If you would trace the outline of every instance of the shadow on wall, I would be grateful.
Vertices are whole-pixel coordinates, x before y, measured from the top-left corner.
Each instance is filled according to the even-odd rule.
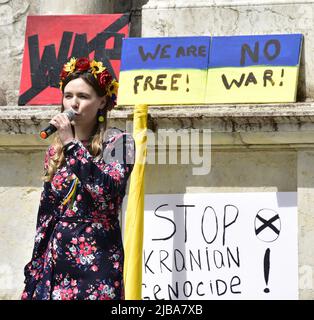
[[[0,88],[0,106],[3,106],[7,105],[6,95],[5,94],[4,90]]]
[[[130,17],[130,31],[129,36],[132,37],[141,37],[142,32],[141,28],[142,24],[142,6],[148,3],[150,1],[148,0],[137,0],[125,1],[121,0],[117,1],[118,0],[109,0],[109,5],[111,5],[111,13],[123,13],[130,12],[131,16]]]
[[[297,96],[297,101],[300,102],[304,102],[306,99],[306,87],[305,62],[305,47],[303,42],[300,58],[299,75],[298,81]]]

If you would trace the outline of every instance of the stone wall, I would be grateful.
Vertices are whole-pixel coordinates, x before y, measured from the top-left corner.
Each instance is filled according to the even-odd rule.
[[[17,99],[19,87],[21,64],[24,46],[24,34],[25,30],[26,16],[36,10],[36,6],[31,7],[30,1],[24,0],[18,0],[14,1],[10,0],[1,0],[0,3],[0,62],[1,60],[0,69],[0,105],[13,105],[17,104]]]

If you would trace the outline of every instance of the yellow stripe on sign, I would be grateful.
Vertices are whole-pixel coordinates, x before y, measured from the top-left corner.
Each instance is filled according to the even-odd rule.
[[[123,105],[146,104],[152,105],[171,104],[196,104],[204,102],[206,84],[207,70],[191,69],[177,69],[161,70],[141,70],[121,71],[119,77],[119,82],[118,105]]]
[[[290,67],[286,66],[280,67],[276,66],[256,66],[254,67],[243,67],[239,68],[233,67],[209,69],[208,73],[206,93],[205,103],[255,103],[278,102],[295,102],[296,98],[296,93],[298,74],[298,67]]]

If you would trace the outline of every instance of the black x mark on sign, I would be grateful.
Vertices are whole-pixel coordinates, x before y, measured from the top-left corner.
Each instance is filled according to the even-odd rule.
[[[257,214],[256,218],[257,218],[263,223],[259,228],[255,230],[256,235],[257,235],[263,230],[268,227],[272,229],[278,236],[280,231],[272,224],[272,223],[278,219],[279,219],[279,215],[278,214],[272,217],[271,219],[267,220],[263,218],[259,215]]]

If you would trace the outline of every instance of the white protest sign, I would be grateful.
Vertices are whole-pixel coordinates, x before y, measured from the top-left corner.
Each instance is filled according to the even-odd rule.
[[[298,257],[297,234],[297,194],[293,192],[265,192],[261,193],[213,193],[154,195],[145,195],[145,207],[142,299],[187,299],[191,300],[232,299],[298,299]]]

